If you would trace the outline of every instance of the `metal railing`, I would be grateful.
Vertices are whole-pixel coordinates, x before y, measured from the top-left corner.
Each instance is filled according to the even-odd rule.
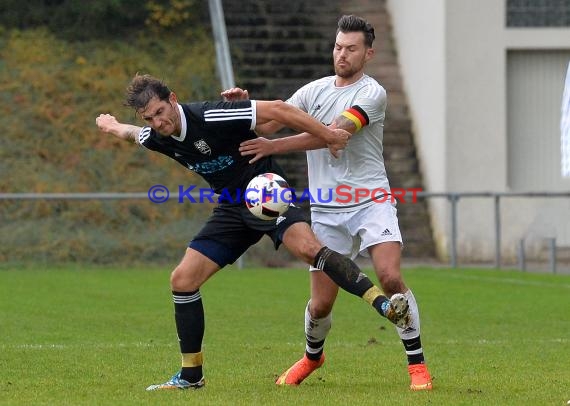
[[[419,198],[445,198],[450,204],[450,244],[449,248],[450,258],[450,266],[455,269],[458,264],[457,244],[458,234],[458,204],[461,199],[472,198],[492,198],[494,202],[494,226],[495,244],[494,267],[501,268],[501,240],[502,232],[501,209],[501,200],[505,198],[521,197],[532,198],[570,198],[570,192],[444,192],[425,192],[415,192],[415,196]],[[149,199],[148,191],[139,193],[0,193],[0,200],[78,200]],[[555,248],[555,242],[550,239],[549,244],[551,250],[550,263],[551,268],[555,273],[556,267],[556,259],[552,252]],[[521,259],[524,267],[524,249],[523,247]],[[191,194],[195,198],[200,200],[200,196]],[[519,253],[521,248],[519,245]]]
[[[498,269],[501,268],[501,238],[502,232],[501,228],[502,224],[501,219],[501,198],[523,197],[534,198],[570,198],[570,192],[452,192],[446,193],[416,192],[417,197],[432,198],[446,198],[449,202],[451,207],[450,212],[450,245],[449,249],[450,255],[450,266],[456,268],[458,263],[457,246],[458,229],[457,222],[457,207],[460,199],[467,198],[492,198],[494,201],[494,224],[495,244],[494,267]],[[554,272],[556,268],[555,258],[551,255],[551,268]],[[552,253],[553,245],[551,241],[550,245]],[[524,247],[522,251],[524,254]]]

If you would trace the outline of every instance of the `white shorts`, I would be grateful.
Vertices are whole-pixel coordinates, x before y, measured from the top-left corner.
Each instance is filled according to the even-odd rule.
[[[388,202],[386,203],[376,203],[359,210],[348,212],[311,212],[311,218],[312,228],[320,242],[327,247],[353,259],[360,255],[370,257],[367,248],[380,243],[393,241],[403,243],[398,223],[396,207]]]

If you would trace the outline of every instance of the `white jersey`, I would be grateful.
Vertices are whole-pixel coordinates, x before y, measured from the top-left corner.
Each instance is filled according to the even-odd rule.
[[[348,117],[362,128],[353,134],[345,150],[341,152],[340,158],[334,158],[327,148],[323,149],[307,151],[310,196],[303,196],[311,198],[311,210],[328,212],[353,211],[375,203],[371,196],[383,196],[390,191],[383,157],[383,128],[386,106],[386,91],[377,81],[365,74],[360,80],[353,84],[343,87],[335,87],[335,76],[325,77],[309,83],[298,90],[287,102],[298,107],[326,125],[330,124],[341,115]],[[301,197],[298,190],[297,197]]]

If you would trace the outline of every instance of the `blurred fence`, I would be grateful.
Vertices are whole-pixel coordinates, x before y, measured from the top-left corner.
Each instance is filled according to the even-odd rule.
[[[124,253],[128,250],[138,251],[137,258],[142,261],[165,260],[172,262],[172,255],[182,256],[180,235],[189,238],[198,231],[209,214],[212,204],[191,205],[194,207],[178,214],[170,221],[166,221],[174,211],[172,207],[158,210],[165,213],[163,217],[140,215],[150,208],[156,210],[159,205],[151,203],[148,193],[0,193],[1,245],[0,257],[3,261],[32,259],[65,261],[83,259],[87,261],[102,262],[101,256],[111,262],[122,259],[130,260]],[[445,199],[449,204],[449,266],[458,267],[458,237],[459,233],[458,208],[461,201],[474,198],[492,199],[494,208],[493,228],[494,240],[494,268],[502,268],[502,246],[503,222],[501,212],[502,201],[511,198],[570,198],[570,192],[528,192],[524,193],[494,192],[467,192],[445,193],[416,192],[417,198],[434,199]],[[96,221],[91,222],[62,216],[70,202],[85,201],[101,202],[110,200],[131,201],[145,201],[146,206],[131,203],[124,210],[112,215],[104,214]],[[285,266],[287,257],[280,258],[268,247],[258,248],[255,255],[261,265]],[[52,201],[67,202],[67,205],[41,210],[22,209],[22,201],[48,202]],[[67,250],[58,255],[45,252],[41,255],[32,255],[33,249],[48,250],[67,240],[78,252],[71,255]],[[549,270],[553,273],[557,272],[556,237],[547,240]],[[518,267],[526,269],[526,257],[523,239],[518,246]],[[86,230],[94,230],[99,237],[85,237]],[[5,204],[9,201],[16,203],[19,210],[12,210]],[[102,249],[108,250],[100,255],[88,255],[92,251]],[[138,221],[140,228],[134,231],[128,228]],[[70,221],[66,227],[61,226],[61,221]],[[50,241],[39,243],[42,237]],[[195,195],[197,200],[203,197]],[[105,211],[117,211],[101,208]],[[116,235],[123,235],[123,240]]]
[[[159,264],[171,267],[181,259],[187,244],[201,228],[215,205],[200,195],[190,192],[186,193],[184,203],[172,198],[159,204],[149,199],[149,193],[0,193],[0,263],[35,263],[58,264],[71,262],[101,264]],[[281,267],[287,265],[292,259],[286,250],[273,251],[271,243],[268,239],[259,243],[248,251],[248,264]],[[243,266],[244,262],[241,258],[237,266]]]
[[[417,192],[418,198],[444,198],[449,202],[450,206],[449,216],[450,232],[450,245],[448,249],[451,267],[456,268],[458,264],[458,249],[457,245],[458,237],[458,207],[460,200],[474,198],[487,198],[492,199],[494,207],[493,229],[494,237],[494,268],[501,268],[502,262],[502,238],[503,230],[501,210],[501,204],[503,200],[510,198],[565,198],[570,199],[570,192],[466,192],[444,193]],[[556,268],[557,257],[556,252],[557,248],[555,236],[547,240],[549,253],[549,268],[555,274]],[[518,242],[518,257],[519,267],[524,270],[526,267],[526,257],[523,237]]]

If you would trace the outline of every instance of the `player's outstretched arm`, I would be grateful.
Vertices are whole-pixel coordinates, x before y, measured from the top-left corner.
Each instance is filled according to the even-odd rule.
[[[296,152],[324,148],[328,147],[326,143],[320,139],[308,133],[299,134],[271,140],[261,137],[254,139],[245,141],[240,144],[239,150],[242,156],[254,156],[248,163],[253,163],[265,156],[280,154],[291,152]]]
[[[307,132],[319,138],[326,143],[334,156],[338,156],[338,151],[346,147],[348,140],[351,135],[349,132],[342,130],[334,130],[327,127],[305,112],[280,100],[270,101],[260,101],[256,101],[257,121],[258,124],[263,124],[274,120],[288,127],[301,131]]]
[[[109,114],[100,114],[96,119],[96,124],[101,131],[105,133],[111,134],[115,136],[120,139],[134,142],[138,142],[138,135],[142,127],[137,126],[129,124],[121,123],[113,116]]]
[[[270,140],[262,137],[245,141],[240,144],[239,150],[242,156],[254,156],[248,163],[253,163],[265,156],[318,149],[329,147],[323,140],[308,133],[303,133]],[[358,130],[355,124],[341,115],[328,127],[341,136],[346,131],[353,135]]]
[[[225,101],[232,101],[249,100],[249,94],[247,90],[237,87],[223,90],[220,94]],[[257,135],[262,136],[268,136],[277,132],[286,126],[272,119],[271,121],[261,124],[256,125],[255,131]]]

